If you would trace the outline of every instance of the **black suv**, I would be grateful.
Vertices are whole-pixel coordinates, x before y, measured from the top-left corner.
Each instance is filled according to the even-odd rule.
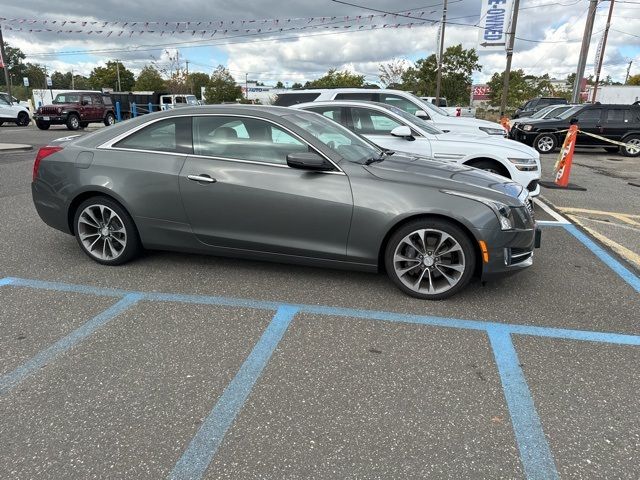
[[[618,151],[627,156],[636,157],[640,156],[640,105],[600,104],[588,104],[571,108],[557,117],[549,119],[530,119],[517,124],[513,130],[512,138],[534,147],[539,153],[550,153],[563,143],[566,133],[561,131],[568,129],[571,119],[576,118],[578,127],[582,131],[598,135],[605,138],[637,146],[637,148],[620,147],[602,140],[578,132],[576,147],[601,147],[611,154]]]
[[[552,105],[556,105],[567,104],[568,102],[565,98],[553,97],[538,97],[530,100],[516,110],[512,117],[513,119],[532,116],[535,113],[545,107]]]

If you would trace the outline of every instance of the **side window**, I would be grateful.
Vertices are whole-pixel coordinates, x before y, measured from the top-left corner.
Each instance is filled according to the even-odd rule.
[[[317,113],[321,114],[339,123],[343,123],[342,111],[342,107],[315,107],[307,110]]]
[[[0,97],[0,105],[7,106],[10,104],[2,97]]]
[[[93,105],[93,99],[91,95],[86,95],[82,97],[82,105],[89,105],[89,106]]]
[[[93,104],[96,105],[101,105],[103,104],[102,100],[102,96],[100,95],[93,95]]]
[[[374,110],[355,107],[351,109],[354,131],[360,134],[389,134],[395,127],[403,125],[401,123],[383,113]]]
[[[301,103],[309,102],[313,101],[319,97],[321,93],[311,93],[304,92],[300,93],[286,93],[277,95],[274,105],[279,106],[289,106]]]
[[[371,101],[375,100],[374,95],[376,94],[369,92],[353,92],[349,93],[340,93],[335,95],[335,100],[352,100]]]
[[[200,155],[274,164],[286,165],[286,158],[289,153],[305,152],[309,151],[309,147],[304,143],[285,130],[267,121],[252,118],[217,116],[205,116],[193,118],[193,134],[194,154]]]
[[[625,114],[629,110],[619,109],[610,109],[607,111],[606,122],[609,123],[625,123]]]
[[[115,147],[132,149],[137,150],[146,150],[176,153],[191,153],[192,149],[190,128],[191,120],[187,117],[179,117],[158,121],[132,134],[114,145]]]
[[[600,121],[602,109],[586,109],[579,113],[578,116],[579,124],[580,122],[585,123],[585,122],[592,123],[596,123]]]
[[[636,108],[634,108],[625,111],[625,122],[630,123],[640,123],[640,109]]]
[[[400,96],[392,94],[388,94],[382,93],[380,96],[380,102],[395,106],[399,108],[412,115],[414,115],[420,108],[412,102]]]

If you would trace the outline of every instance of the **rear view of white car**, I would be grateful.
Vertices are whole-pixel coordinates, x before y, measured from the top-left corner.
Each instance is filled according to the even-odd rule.
[[[328,117],[386,149],[396,151],[410,153],[446,162],[453,162],[467,165],[492,172],[509,178],[525,187],[531,196],[537,196],[540,191],[539,181],[541,173],[539,153],[532,148],[515,141],[496,136],[446,133],[428,123],[393,106],[372,102],[345,101],[299,103],[293,107],[319,113]]]
[[[26,107],[9,102],[2,96],[0,99],[0,126],[5,123],[14,123],[19,126],[28,126],[30,122],[30,116],[29,111]]]

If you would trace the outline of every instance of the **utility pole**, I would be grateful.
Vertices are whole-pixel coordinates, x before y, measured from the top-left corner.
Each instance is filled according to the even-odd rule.
[[[595,81],[593,90],[592,103],[596,103],[596,95],[599,83],[600,75],[604,57],[608,35],[609,30],[611,22],[612,14],[615,0],[610,0],[610,6],[606,25],[605,30],[603,34],[602,43],[599,56],[597,68]]]
[[[633,61],[631,60],[628,65],[628,66],[625,79],[625,85],[626,85],[629,79],[631,66]]]
[[[117,77],[117,89],[119,93],[121,90],[120,69],[119,71],[119,60],[116,59]]]
[[[190,61],[186,60],[186,66],[185,81],[189,89],[189,93],[193,94],[193,89],[189,81],[189,62]]]
[[[572,94],[572,103],[578,103],[579,99],[580,89],[585,70],[587,57],[589,50],[595,16],[598,0],[590,0],[590,3],[585,26],[576,76]]]
[[[72,90],[75,90],[74,75],[74,71],[75,70],[71,69],[71,84]]]
[[[248,99],[248,92],[249,94],[248,87],[248,73],[245,73],[245,97],[247,101]]]
[[[440,106],[441,81],[442,73],[443,51],[444,47],[445,27],[446,23],[447,5],[447,0],[444,0],[443,7],[443,11],[441,27],[441,33],[439,41],[439,47],[438,66],[436,82],[436,106]]]
[[[2,30],[0,25],[0,58],[2,59],[2,63],[4,67],[4,71],[5,81],[7,88],[7,92],[10,99],[12,98],[11,85],[10,86],[9,71],[8,60],[6,56],[4,43],[2,35]]]
[[[519,11],[519,0],[514,0],[513,13],[507,46],[506,55],[506,67],[504,73],[500,112],[501,117],[504,117],[507,105],[508,93],[510,78],[510,74],[513,54],[518,15]]]

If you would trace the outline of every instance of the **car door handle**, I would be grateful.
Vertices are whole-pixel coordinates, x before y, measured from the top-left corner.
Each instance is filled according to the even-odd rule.
[[[194,181],[208,183],[215,183],[216,179],[213,178],[206,174],[202,174],[200,175],[188,175],[187,178]]]

